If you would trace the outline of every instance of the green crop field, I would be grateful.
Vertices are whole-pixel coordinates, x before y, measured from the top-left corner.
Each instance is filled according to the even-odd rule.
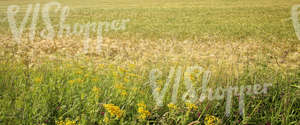
[[[292,125],[300,125],[300,40],[296,35],[299,30],[295,23],[300,24],[300,6],[298,10],[299,19],[295,22],[292,9],[294,5],[300,5],[299,0],[169,0],[59,0],[55,2],[43,0],[0,0],[0,124],[7,125],[29,124],[40,125],[44,124],[73,125],[115,125],[122,124],[126,125],[139,124],[184,124],[193,125],[197,124],[214,125],[222,124],[271,125],[283,124]]]

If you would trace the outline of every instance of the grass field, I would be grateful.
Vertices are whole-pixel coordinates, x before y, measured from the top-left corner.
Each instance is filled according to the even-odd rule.
[[[130,20],[125,26],[124,30],[116,30],[109,29],[102,32],[103,40],[100,53],[96,53],[95,48],[97,36],[96,32],[91,32],[90,52],[83,54],[84,44],[84,35],[65,36],[61,38],[55,36],[53,40],[44,39],[39,35],[45,27],[40,10],[36,27],[36,37],[31,42],[28,38],[33,15],[30,15],[19,44],[15,41],[7,17],[7,8],[11,5],[20,5],[20,10],[16,17],[19,26],[23,20],[28,4],[41,3],[41,10],[44,5],[50,2],[45,0],[27,0],[23,1],[15,0],[0,0],[0,7],[0,39],[0,124],[51,124],[68,125],[79,124],[83,125],[122,124],[210,124],[283,124],[300,125],[300,41],[296,36],[291,17],[291,9],[293,5],[300,4],[298,0],[161,0],[88,0],[84,1],[58,0],[61,5],[70,7],[70,11],[65,23],[73,26],[75,23],[85,24],[93,22],[120,20]],[[232,98],[230,114],[226,116],[227,106],[226,97],[216,100],[207,99],[203,101],[185,101],[182,97],[186,92],[190,92],[184,78],[186,77],[185,71],[192,66],[199,66],[212,73],[208,83],[209,88],[262,85],[266,83],[272,84],[266,93],[253,94],[245,95],[245,105],[241,116],[239,107],[241,95],[234,94]],[[188,75],[198,98],[203,91],[201,88],[205,77],[204,72],[194,72]],[[152,69],[158,69],[163,73],[156,81],[156,88],[151,83],[150,77]],[[166,91],[162,106],[158,106],[154,91],[161,92]],[[60,12],[56,13],[51,11],[50,15],[52,24],[60,24]],[[172,103],[173,92],[177,82],[179,86],[176,104]],[[175,71],[174,76],[170,81],[170,85],[164,89],[169,79],[173,67]],[[247,92],[253,90],[248,88]]]

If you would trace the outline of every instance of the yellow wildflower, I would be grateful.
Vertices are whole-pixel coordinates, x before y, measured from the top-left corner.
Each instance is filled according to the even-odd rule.
[[[171,110],[176,110],[177,108],[178,107],[174,104],[171,103],[167,105],[170,111]]]
[[[145,106],[144,102],[141,102],[136,105],[139,107],[141,107],[146,108],[146,104]]]
[[[67,82],[71,85],[73,85],[75,83],[83,83],[83,79],[82,81],[80,78],[78,78],[74,80],[70,80]]]
[[[149,116],[150,116],[151,113],[147,110],[142,107],[139,107],[138,109],[139,115],[140,113],[139,118],[143,120],[144,120]]]
[[[56,125],[64,125],[64,121],[56,121]]]
[[[129,81],[130,80],[126,77],[124,77],[123,81],[124,79],[124,82],[128,83]]]
[[[100,91],[101,90],[97,87],[95,85],[92,89],[92,91],[96,94],[98,94]]]
[[[65,125],[76,125],[76,122],[74,121],[70,121],[72,120],[67,119]]]
[[[146,104],[145,106],[144,102],[140,102],[142,103],[137,104],[138,108],[139,118],[143,120],[144,120],[149,116],[150,116],[151,113],[147,110],[146,109]]]
[[[115,104],[103,104],[104,108],[111,114],[109,115],[116,116],[118,118],[119,118],[123,115],[124,111],[119,108],[120,107],[113,105]]]
[[[187,106],[188,110],[193,110],[194,109],[195,110],[199,108],[194,104],[190,103],[186,103],[186,108]]]
[[[204,120],[205,120],[204,124],[205,122],[205,125],[213,125],[220,124],[220,119],[214,116],[209,115],[207,116],[206,116]]]
[[[103,121],[107,124],[109,123],[109,118],[106,116],[105,116]]]
[[[121,93],[122,96],[127,96],[128,95],[126,91],[124,89]]]
[[[76,125],[76,121],[71,121],[73,120],[66,119],[65,121],[61,120],[62,121],[56,121],[56,124],[59,125]]]

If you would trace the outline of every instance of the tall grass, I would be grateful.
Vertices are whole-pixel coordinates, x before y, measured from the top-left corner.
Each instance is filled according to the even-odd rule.
[[[96,34],[92,34],[91,51],[86,54],[82,53],[83,45],[81,36],[75,36],[60,38],[56,38],[52,41],[45,40],[37,36],[34,41],[27,41],[28,29],[24,32],[21,44],[16,44],[9,30],[8,22],[0,23],[0,56],[0,124],[213,124],[299,124],[300,113],[299,108],[300,54],[300,45],[295,35],[290,18],[290,6],[300,2],[293,0],[268,0],[260,1],[232,0],[198,1],[194,0],[184,1],[171,1],[167,0],[141,1],[134,0],[122,1],[118,0],[106,1],[89,0],[88,2],[67,0],[60,2],[71,7],[71,13],[66,23],[70,24],[103,21],[110,21],[116,19],[131,19],[124,31],[108,31],[103,34],[102,50],[100,54],[93,51]],[[208,84],[210,88],[237,86],[271,83],[272,85],[266,94],[249,95],[245,97],[245,110],[243,115],[239,115],[239,96],[234,96],[232,102],[231,115],[225,116],[226,99],[198,101],[194,103],[186,103],[180,98],[187,92],[183,79],[179,80],[178,99],[177,104],[171,104],[172,91],[175,81],[172,79],[161,107],[157,106],[153,96],[149,76],[151,69],[158,69],[162,71],[162,76],[157,80],[158,88],[154,91],[161,91],[165,84],[171,68],[177,69],[181,67],[183,73],[188,67],[197,65],[211,71],[212,75]],[[34,2],[47,3],[47,1],[26,1],[21,3],[14,1],[1,1],[1,12],[4,12],[8,5],[17,3],[25,7],[29,3]],[[198,97],[201,93],[202,74],[198,77],[192,75],[192,81]],[[39,21],[37,27],[39,31],[44,28],[43,23]],[[58,23],[58,17],[54,15],[53,22]],[[5,14],[1,13],[1,19],[5,18]],[[24,17],[20,13],[19,20]]]

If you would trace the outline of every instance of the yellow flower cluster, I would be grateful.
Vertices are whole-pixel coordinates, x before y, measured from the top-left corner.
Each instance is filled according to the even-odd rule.
[[[97,87],[95,85],[92,89],[92,91],[95,93],[93,94],[98,94],[100,91],[101,90]]]
[[[138,103],[137,106],[140,107],[146,108],[146,104],[145,106],[144,102],[140,102],[142,103]]]
[[[199,109],[198,108],[195,104],[190,103],[186,103],[186,106],[188,109],[190,111],[194,109],[195,110]]]
[[[67,119],[64,121],[56,121],[56,125],[76,125],[76,121],[72,121],[72,120]]]
[[[115,104],[103,104],[104,108],[109,112],[111,116],[117,116],[115,117],[119,118],[123,115],[124,111],[119,108],[120,107],[113,105]]]
[[[146,109],[146,106],[143,102],[138,104],[137,103],[139,116],[140,119],[144,120],[149,116],[150,116],[151,113]]]
[[[190,74],[190,79],[193,81],[197,80],[196,79],[196,77],[192,74]]]
[[[128,94],[125,87],[124,88],[123,84],[117,84],[116,83],[115,88],[119,90],[121,95],[123,96],[127,96]]]
[[[209,115],[207,116],[206,116],[204,120],[205,120],[205,125],[213,125],[220,124],[220,122],[219,118],[218,118],[214,116]]]
[[[174,104],[171,103],[167,105],[170,111],[171,110],[176,110],[177,108],[178,107]]]
[[[83,79],[82,81],[80,78],[78,78],[74,80],[70,80],[67,82],[71,85],[73,85],[75,83],[83,83]]]

